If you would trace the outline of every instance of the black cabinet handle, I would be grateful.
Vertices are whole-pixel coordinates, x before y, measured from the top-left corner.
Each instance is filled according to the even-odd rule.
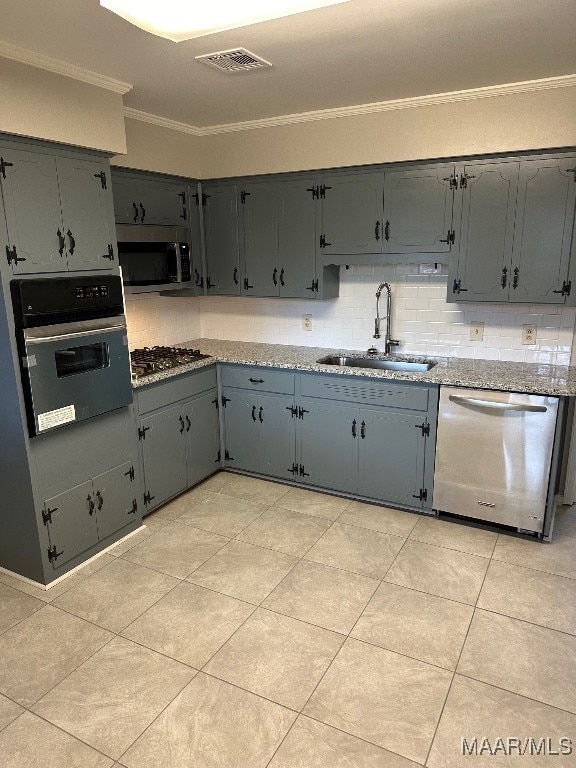
[[[264,381],[263,379],[259,379],[249,378],[249,381],[254,384],[260,384],[264,383]]]
[[[200,287],[200,274],[196,268],[194,270],[195,276],[195,286]]]
[[[66,234],[68,235],[69,240],[70,244],[69,247],[69,251],[70,255],[73,255],[76,246],[76,242],[74,237],[70,229],[68,229]]]
[[[146,214],[146,210],[144,207],[142,203],[139,204],[139,205],[141,212],[141,223],[144,223],[144,221]]]
[[[98,511],[100,511],[102,508],[104,504],[104,500],[102,495],[101,495],[100,491],[97,491],[96,494]]]
[[[380,222],[378,219],[375,226],[375,237],[376,241],[379,241],[380,237]]]
[[[508,271],[507,267],[503,267],[502,272],[501,280],[501,284],[502,288],[505,288],[507,284],[507,275]]]
[[[274,286],[277,286],[278,284],[277,276],[278,270],[276,267],[273,271],[273,282]]]
[[[136,203],[134,202],[132,203],[134,210],[134,223],[136,223],[138,222],[139,214],[138,207]]]
[[[260,407],[259,410],[259,419],[260,423],[263,423],[263,407]]]
[[[384,239],[389,242],[390,234],[390,223],[388,220],[385,222],[384,233]]]
[[[186,415],[186,431],[189,432],[191,427],[191,422],[188,415]]]
[[[280,272],[280,282],[281,286],[285,287],[284,276],[285,271],[283,267]]]
[[[234,282],[237,286],[238,284],[238,267],[234,268],[233,277]]]
[[[87,498],[89,515],[92,516],[94,513],[95,507],[94,502],[90,494]]]
[[[181,425],[180,432],[181,435],[184,431],[185,426],[184,424],[184,420],[182,416],[180,414],[179,419]]]
[[[355,439],[357,435],[357,433],[356,428],[357,424],[356,420],[354,419],[352,423],[352,435]]]
[[[63,256],[65,247],[65,239],[60,229],[57,229],[57,234],[59,242],[59,253],[61,257]]]
[[[256,406],[252,406],[252,419],[255,423],[256,419]]]
[[[360,432],[362,440],[363,439],[365,439],[366,433],[366,426],[365,421],[362,421],[361,424],[361,432]]]
[[[517,266],[513,271],[514,274],[512,286],[514,290],[517,288],[519,283],[519,269]]]

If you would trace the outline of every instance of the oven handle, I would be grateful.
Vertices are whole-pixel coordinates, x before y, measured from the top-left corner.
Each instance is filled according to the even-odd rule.
[[[26,337],[25,341],[27,346],[42,344],[75,339],[78,338],[115,333],[126,329],[126,324],[120,324],[118,325],[110,326],[105,328],[86,330],[51,336],[34,338]]]
[[[526,412],[546,413],[548,409],[544,406],[493,401],[476,398],[450,395],[449,400],[457,404],[465,404],[500,410],[506,410]]]

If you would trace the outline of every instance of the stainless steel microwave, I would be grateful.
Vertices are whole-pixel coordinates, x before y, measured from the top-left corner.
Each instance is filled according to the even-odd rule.
[[[116,229],[118,245],[119,263],[122,269],[123,282],[126,293],[140,293],[167,290],[185,289],[192,286],[190,247],[188,241],[188,230],[182,227],[118,225]]]

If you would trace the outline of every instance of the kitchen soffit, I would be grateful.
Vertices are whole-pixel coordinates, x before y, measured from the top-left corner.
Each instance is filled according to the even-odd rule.
[[[572,33],[576,25],[576,5],[573,0],[357,0],[178,43],[152,36],[101,8],[98,0],[60,0],[57,4],[38,0],[0,1],[3,6],[1,40],[135,86],[124,98],[127,107],[193,126],[204,127],[337,108],[565,75],[576,72],[576,49]],[[212,51],[245,47],[273,63],[274,67],[230,78],[195,61],[195,57]]]

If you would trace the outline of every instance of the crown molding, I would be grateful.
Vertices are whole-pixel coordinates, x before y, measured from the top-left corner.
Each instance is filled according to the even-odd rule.
[[[355,116],[422,107],[501,96],[576,86],[576,74],[455,91],[337,108],[305,112],[247,121],[200,127],[172,120],[130,108],[125,108],[125,116],[134,119],[196,136],[204,136],[282,126],[299,123]]]
[[[124,95],[133,89],[133,85],[77,66],[12,44],[4,41],[0,41],[0,57],[8,59],[57,74]]]

